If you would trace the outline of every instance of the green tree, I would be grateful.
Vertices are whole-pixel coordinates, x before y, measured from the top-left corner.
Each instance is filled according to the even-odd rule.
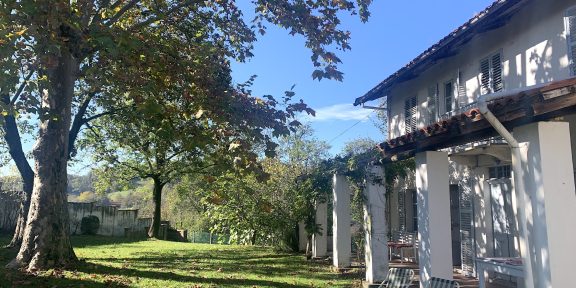
[[[32,209],[29,213],[19,254],[9,266],[33,269],[68,265],[76,259],[69,240],[66,204],[67,165],[69,152],[73,150],[69,143],[75,90],[84,77],[82,68],[95,63],[117,62],[134,67],[138,48],[144,46],[150,50],[158,46],[146,46],[146,40],[157,39],[171,36],[163,33],[171,26],[186,35],[204,35],[212,42],[225,47],[226,55],[241,59],[251,56],[250,50],[256,38],[254,32],[243,20],[240,12],[233,1],[113,1],[88,0],[68,1],[25,0],[21,1],[3,1],[0,5],[0,28],[7,37],[3,38],[0,48],[3,81],[2,94],[10,96],[17,92],[20,64],[12,60],[19,57],[33,62],[25,69],[37,73],[39,102],[30,105],[40,117],[37,141],[33,151],[36,172],[31,200]],[[360,1],[356,3],[349,1],[333,1],[328,3],[279,1],[253,1],[258,15],[255,20],[255,29],[263,28],[264,20],[285,27],[293,34],[303,34],[307,40],[306,46],[311,49],[314,65],[320,68],[314,71],[313,78],[342,78],[336,66],[339,60],[328,48],[336,46],[342,49],[349,49],[348,40],[349,34],[339,28],[338,11],[343,10],[354,12],[358,11],[364,21],[368,15],[367,8],[369,0]],[[179,58],[174,55],[165,55],[164,68]],[[8,115],[15,112],[6,104],[2,110]],[[105,70],[106,66],[101,66],[99,71]],[[189,37],[190,42],[198,37]],[[165,74],[170,69],[162,69]]]

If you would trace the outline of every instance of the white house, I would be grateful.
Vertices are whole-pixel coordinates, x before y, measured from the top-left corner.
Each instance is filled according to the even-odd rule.
[[[388,226],[393,229],[418,232],[421,287],[433,276],[451,279],[453,266],[459,266],[465,274],[480,276],[479,266],[486,257],[521,257],[524,265],[518,265],[520,287],[575,287],[573,266],[576,260],[576,198],[573,164],[576,156],[576,58],[576,0],[498,0],[355,101],[356,106],[381,98],[386,100],[389,130],[388,140],[380,144],[386,162],[415,157],[416,173],[400,181],[389,197]]]

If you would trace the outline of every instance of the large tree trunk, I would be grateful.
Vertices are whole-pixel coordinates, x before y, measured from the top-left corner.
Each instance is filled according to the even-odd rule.
[[[60,52],[48,55],[51,65],[47,65],[48,87],[42,92],[42,107],[48,114],[42,116],[39,131],[39,136],[33,150],[36,163],[36,171],[30,209],[21,247],[17,256],[7,267],[12,268],[22,267],[31,270],[68,266],[77,260],[70,242],[69,231],[69,218],[66,192],[67,180],[68,141],[71,116],[71,105],[74,89],[75,80],[79,67],[78,62],[65,47],[61,47]]]
[[[148,232],[148,236],[152,238],[159,238],[159,234],[161,218],[162,191],[165,184],[161,180],[157,178],[153,178],[154,182],[153,194],[154,208],[153,216],[152,221],[151,227],[150,227]]]
[[[6,246],[10,248],[19,247],[22,241],[26,224],[26,220],[30,205],[30,201],[33,188],[34,173],[27,160],[24,152],[22,146],[21,138],[19,133],[14,115],[8,115],[4,117],[4,129],[5,133],[4,138],[9,148],[9,153],[14,161],[21,176],[23,181],[23,198],[19,208],[17,219],[16,227],[11,243]],[[4,96],[2,100],[5,104],[9,104],[10,100],[8,96]]]

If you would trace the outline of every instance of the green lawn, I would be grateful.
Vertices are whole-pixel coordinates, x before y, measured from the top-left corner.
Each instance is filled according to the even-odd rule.
[[[302,255],[279,253],[269,248],[245,246],[232,246],[168,242],[155,240],[127,241],[123,238],[95,237],[80,236],[72,238],[77,256],[82,260],[73,271],[46,271],[35,277],[33,276],[0,268],[0,287],[352,287],[358,285],[359,274],[353,271],[344,274],[330,273],[330,266],[325,263],[308,263]],[[0,265],[4,266],[14,255],[15,251],[0,249]],[[0,238],[0,245],[7,244],[8,238]]]

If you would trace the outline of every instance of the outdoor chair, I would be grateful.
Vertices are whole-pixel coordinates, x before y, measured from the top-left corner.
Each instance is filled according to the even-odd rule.
[[[459,283],[454,280],[449,280],[441,278],[433,277],[431,277],[428,284],[427,288],[458,288],[460,287]]]
[[[386,278],[377,288],[398,288],[409,287],[412,279],[414,275],[414,271],[412,269],[402,268],[389,268],[388,274]]]
[[[400,258],[402,264],[406,258],[408,261],[412,260],[412,262],[417,263],[418,261],[417,257],[418,241],[416,234],[416,233],[403,232],[401,243],[402,242],[406,244],[399,247],[400,253]],[[410,252],[407,254],[411,256],[405,257],[406,253],[404,252],[407,250]]]

